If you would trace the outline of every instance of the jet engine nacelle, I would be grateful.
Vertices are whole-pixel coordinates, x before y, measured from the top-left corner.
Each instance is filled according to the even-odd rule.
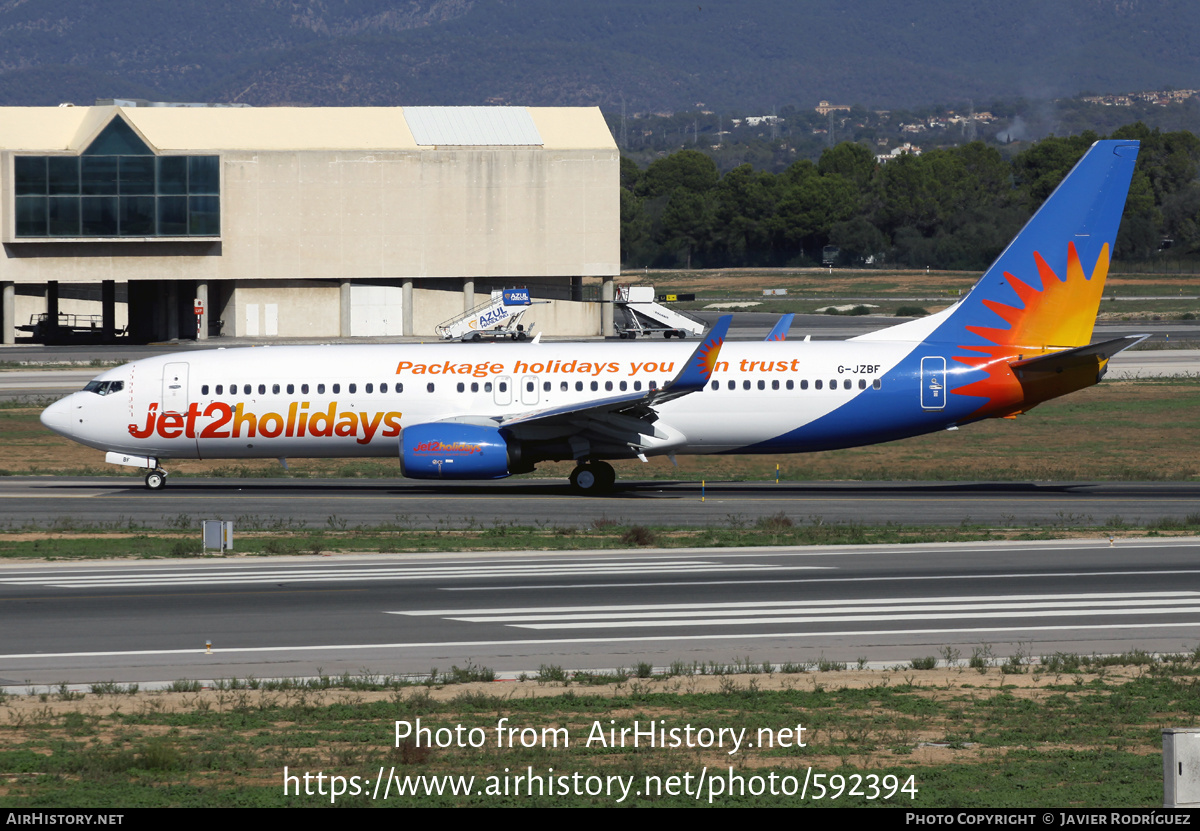
[[[520,454],[519,445],[508,440],[497,428],[465,424],[443,423],[428,423],[404,427],[400,437],[400,459],[402,476],[417,479],[495,479],[507,477],[517,469]]]

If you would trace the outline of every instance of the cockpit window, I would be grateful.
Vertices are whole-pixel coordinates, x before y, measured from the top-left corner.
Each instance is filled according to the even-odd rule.
[[[123,381],[101,381],[93,380],[85,385],[83,391],[92,392],[103,396],[123,390]]]

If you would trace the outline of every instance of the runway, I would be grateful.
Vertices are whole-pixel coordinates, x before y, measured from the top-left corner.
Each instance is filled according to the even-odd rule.
[[[620,480],[614,493],[604,496],[574,496],[564,479],[524,479],[482,483],[447,483],[406,480],[294,480],[174,478],[162,492],[147,491],[140,477],[6,477],[0,481],[0,527],[104,527],[178,527],[178,518],[234,520],[236,528],[352,528],[356,527],[451,528],[513,525],[579,528],[598,521],[655,526],[734,526],[782,513],[797,523],[852,523],[956,526],[961,523],[1024,527],[1034,525],[1058,528],[1101,524],[1114,517],[1142,525],[1163,519],[1194,520],[1200,511],[1200,483],[998,483],[994,482],[708,483],[693,481]]]
[[[1191,651],[1200,641],[1200,540],[1176,540],[1017,542],[865,547],[649,550],[578,554],[507,553],[86,564],[11,564],[0,567],[0,685],[252,677],[310,676],[318,673],[418,674],[470,662],[504,672],[535,672],[544,663],[571,669],[737,660],[804,663],[825,660],[889,665],[949,650],[965,662],[976,651],[1000,659],[1016,652],[1035,657],[1056,652]]]

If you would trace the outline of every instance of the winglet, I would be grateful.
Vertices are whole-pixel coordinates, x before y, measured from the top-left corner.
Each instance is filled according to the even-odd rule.
[[[658,395],[654,396],[655,400],[661,400],[673,398],[702,389],[709,381],[732,320],[732,315],[723,315],[708,332],[684,364],[678,375],[662,389]]]
[[[795,315],[791,312],[782,316],[764,340],[768,342],[785,340]]]

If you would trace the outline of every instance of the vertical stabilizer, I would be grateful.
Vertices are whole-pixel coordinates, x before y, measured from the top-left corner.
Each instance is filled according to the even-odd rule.
[[[992,355],[996,349],[1016,350],[1028,355],[1085,345],[1090,339],[1139,147],[1137,141],[1105,140],[1094,144],[961,302],[931,317],[876,332],[855,340],[918,340],[946,343]]]

